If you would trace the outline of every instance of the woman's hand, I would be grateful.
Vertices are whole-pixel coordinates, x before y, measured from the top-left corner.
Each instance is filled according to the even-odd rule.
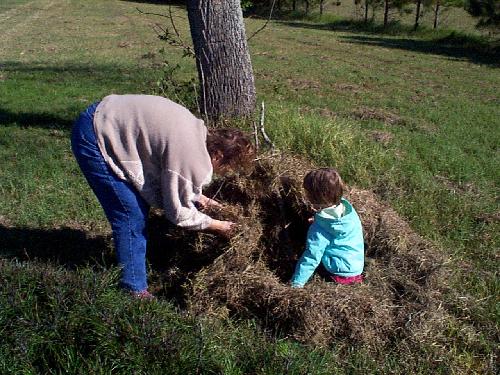
[[[219,235],[229,238],[232,232],[236,225],[235,223],[228,221],[222,221],[214,219],[213,219],[212,223],[207,227],[207,229]]]
[[[198,199],[198,203],[201,207],[202,208],[206,208],[210,206],[213,207],[220,208],[222,205],[218,202],[203,195],[201,195],[199,201]]]

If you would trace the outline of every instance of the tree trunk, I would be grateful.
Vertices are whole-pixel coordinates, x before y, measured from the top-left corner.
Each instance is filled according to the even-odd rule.
[[[369,0],[365,0],[365,4],[363,5],[365,5],[364,14],[364,23],[368,23],[368,16],[369,4]]]
[[[305,14],[308,15],[309,11],[309,7],[310,3],[309,5],[309,0],[305,0],[305,5],[306,3],[305,8]]]
[[[195,52],[200,85],[200,93],[199,102],[201,111],[210,119],[241,117],[249,116],[254,112],[256,99],[254,77],[246,38],[242,12],[239,0],[188,0],[187,5],[191,34]]]
[[[296,11],[296,0],[293,0],[292,5],[292,10],[295,11]]]
[[[436,0],[436,3],[434,11],[434,22],[433,27],[435,30],[438,26],[438,21],[440,5],[440,0]]]
[[[320,16],[323,15],[324,1],[325,0],[320,0]]]
[[[416,6],[416,14],[415,19],[414,30],[416,31],[419,25],[420,12],[422,0],[417,0]]]
[[[389,0],[385,0],[384,3],[384,19],[383,24],[384,28],[386,28],[388,23],[389,4]]]

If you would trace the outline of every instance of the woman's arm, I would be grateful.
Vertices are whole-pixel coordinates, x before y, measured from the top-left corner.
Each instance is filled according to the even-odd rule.
[[[213,199],[211,199],[202,194],[199,199],[198,202],[200,204],[201,208],[206,208],[210,206],[215,207],[220,207],[221,205],[220,203]]]
[[[192,199],[194,194],[191,183],[187,180],[175,173],[168,172],[163,175],[162,187],[167,187],[163,189],[164,211],[168,219],[173,223],[184,228],[194,230],[207,230],[226,237],[229,237],[235,225],[233,222],[216,220],[197,210]],[[202,195],[198,201],[201,205],[204,203],[210,205],[220,205],[215,201]]]

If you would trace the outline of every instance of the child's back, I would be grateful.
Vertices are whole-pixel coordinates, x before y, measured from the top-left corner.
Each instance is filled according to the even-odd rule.
[[[317,267],[321,262],[326,270],[333,275],[335,280],[344,283],[360,281],[364,265],[364,244],[362,226],[358,214],[352,205],[345,198],[340,198],[338,204],[321,209],[316,213],[307,235],[306,248],[296,267],[292,280],[292,287],[302,287],[309,279]],[[312,171],[306,176],[304,186],[308,199],[317,204],[322,202],[315,201],[315,197],[308,188],[315,173],[320,175],[324,189],[337,188],[336,181],[341,184],[340,178],[335,170],[324,168],[320,170]],[[325,178],[323,177],[336,174],[337,178]]]

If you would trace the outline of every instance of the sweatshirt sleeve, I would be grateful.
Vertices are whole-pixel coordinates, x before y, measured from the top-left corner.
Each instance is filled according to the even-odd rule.
[[[291,281],[293,287],[303,287],[312,275],[320,263],[326,247],[329,243],[329,240],[318,231],[318,227],[313,223],[309,229],[307,236],[306,249],[296,265],[295,271]]]
[[[195,230],[201,230],[207,228],[211,223],[213,219],[207,215],[197,210],[194,203],[201,193],[201,188],[196,189],[191,181],[186,179],[177,173],[167,169],[162,175],[161,187],[164,212],[167,219],[174,224],[186,229]]]

